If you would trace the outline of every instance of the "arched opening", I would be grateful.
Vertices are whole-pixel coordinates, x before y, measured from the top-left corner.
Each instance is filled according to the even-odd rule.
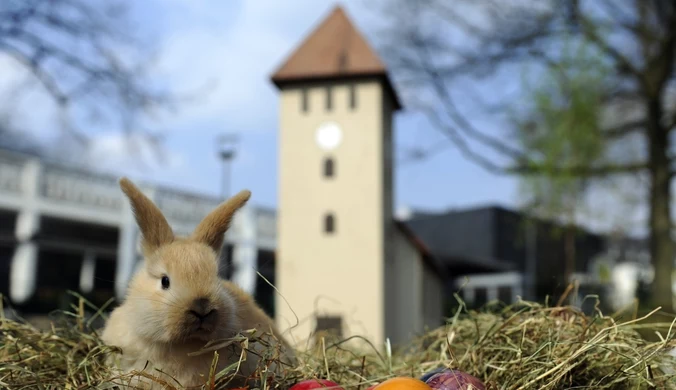
[[[324,218],[324,229],[325,233],[331,234],[335,232],[336,227],[335,224],[335,218],[333,214],[332,213],[328,213]]]
[[[357,95],[356,86],[353,82],[349,87],[349,106],[351,110],[355,110],[357,106]]]
[[[333,177],[335,174],[335,163],[333,159],[334,158],[328,157],[324,160],[323,168],[323,172],[325,177]]]
[[[331,86],[330,85],[326,87],[326,111],[329,112],[332,110],[333,106],[333,91]]]
[[[309,98],[308,89],[304,87],[301,91],[301,111],[305,113],[309,112]]]

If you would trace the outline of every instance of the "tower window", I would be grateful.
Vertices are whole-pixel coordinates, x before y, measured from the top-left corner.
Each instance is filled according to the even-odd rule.
[[[335,174],[335,164],[333,158],[329,157],[328,157],[324,160],[323,169],[324,173],[323,171],[325,177],[333,177]]]
[[[324,218],[324,229],[325,233],[334,233],[335,231],[335,218],[333,214],[332,213],[328,213]]]
[[[331,111],[332,109],[333,104],[332,93],[332,88],[331,86],[327,86],[326,89],[326,111]]]
[[[302,112],[308,112],[309,110],[309,101],[308,90],[307,88],[303,88],[301,92],[301,106]]]
[[[357,104],[356,87],[356,86],[353,82],[349,87],[349,106],[352,110],[356,109]]]
[[[339,338],[343,337],[342,322],[342,318],[339,316],[317,316],[316,320],[315,333],[327,333]]]

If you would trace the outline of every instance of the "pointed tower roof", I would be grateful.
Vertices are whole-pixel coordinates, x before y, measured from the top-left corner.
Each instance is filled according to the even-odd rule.
[[[342,7],[336,6],[324,21],[316,27],[276,71],[272,76],[272,81],[277,87],[296,82],[315,80],[325,80],[347,78],[360,78],[371,77],[382,78],[387,88],[392,94],[396,107],[400,109],[400,102],[389,78],[385,65],[360,32],[349,19]]]

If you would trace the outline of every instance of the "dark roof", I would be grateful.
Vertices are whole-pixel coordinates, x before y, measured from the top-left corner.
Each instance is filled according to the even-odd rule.
[[[496,270],[504,268],[494,257],[493,248],[492,208],[458,211],[452,211],[434,215],[427,213],[416,216],[405,222],[411,230],[429,249],[432,253],[444,263],[446,267],[468,264],[488,270]]]
[[[446,268],[443,263],[434,255],[420,238],[414,234],[412,230],[402,221],[394,221],[395,225],[421,254],[424,261],[439,275],[445,275],[446,271]]]
[[[518,266],[513,263],[492,258],[485,258],[468,255],[451,255],[444,258],[444,265],[447,271],[452,274],[471,273],[502,272],[513,271],[518,270]]]
[[[410,216],[408,219],[417,219],[431,217],[435,217],[440,215],[440,213],[435,211],[434,211],[412,210]]]
[[[301,81],[373,77],[377,78],[383,81],[387,90],[391,94],[395,104],[395,109],[399,109],[401,105],[395,90],[392,86],[385,65],[364,37],[350,20],[342,8],[338,5],[305,39],[274,73],[271,78],[273,83],[279,87],[288,84]]]
[[[526,213],[513,210],[497,205],[490,205],[461,210],[452,210],[435,214],[430,212],[414,212],[412,217],[405,222],[408,227],[439,261],[451,272],[491,272],[524,269],[527,256],[524,222],[532,218]],[[563,240],[549,233],[558,226],[554,222],[533,218],[539,232],[536,237],[538,250],[536,256],[544,261],[543,253],[547,253],[547,261],[557,261],[563,251]],[[603,236],[589,233],[583,229],[578,229],[578,235],[576,239],[577,252],[580,256],[577,270],[584,270],[592,257],[605,249],[606,241]]]

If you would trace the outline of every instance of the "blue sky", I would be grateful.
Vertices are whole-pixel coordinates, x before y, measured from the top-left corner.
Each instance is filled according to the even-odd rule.
[[[304,37],[330,10],[337,2],[301,0],[292,3],[269,0],[220,2],[210,1],[165,0],[143,3],[145,7],[136,9],[138,19],[143,21],[148,29],[162,41],[161,67],[169,77],[170,82],[178,88],[197,88],[208,82],[216,88],[203,101],[186,108],[169,121],[169,135],[166,145],[175,162],[166,169],[156,169],[138,174],[164,183],[202,192],[219,194],[221,168],[215,154],[214,139],[219,133],[237,131],[240,138],[240,155],[233,164],[232,189],[251,188],[254,203],[275,207],[277,195],[277,124],[278,94],[268,77]],[[493,176],[461,157],[453,147],[425,161],[398,166],[396,170],[396,204],[429,209],[441,209],[493,202],[511,203],[517,194],[515,180]],[[411,146],[428,146],[448,141],[428,125],[422,117],[403,112],[395,117],[396,152]],[[374,14],[359,1],[340,2],[361,30],[371,39]]]
[[[93,148],[83,157],[97,168],[205,194],[219,195],[221,182],[221,167],[216,155],[215,138],[224,132],[237,132],[240,138],[239,154],[233,165],[231,191],[248,188],[253,192],[252,204],[275,207],[277,202],[277,133],[278,93],[269,80],[270,75],[337,3],[336,1],[298,0],[282,2],[275,0],[202,0],[152,0],[134,3],[133,14],[140,31],[160,49],[156,77],[180,91],[194,91],[209,85],[210,93],[156,124],[167,133],[165,148],[169,158],[165,165],[152,164],[144,170],[129,162],[118,129],[96,129]],[[444,142],[450,146],[429,159],[395,167],[395,205],[434,210],[494,203],[516,206],[523,197],[517,179],[492,175],[463,157],[447,138],[431,127],[421,116],[405,111],[395,117],[395,155],[410,147],[427,148]],[[22,119],[37,135],[47,136],[54,125],[48,118],[49,104],[39,95],[31,95],[15,104],[25,104],[28,115]],[[340,2],[359,29],[375,44],[375,32],[380,21],[371,8],[364,7],[368,0],[344,0]],[[17,79],[17,68],[0,56],[0,92],[6,83]],[[502,91],[508,87],[502,84],[495,87]]]

